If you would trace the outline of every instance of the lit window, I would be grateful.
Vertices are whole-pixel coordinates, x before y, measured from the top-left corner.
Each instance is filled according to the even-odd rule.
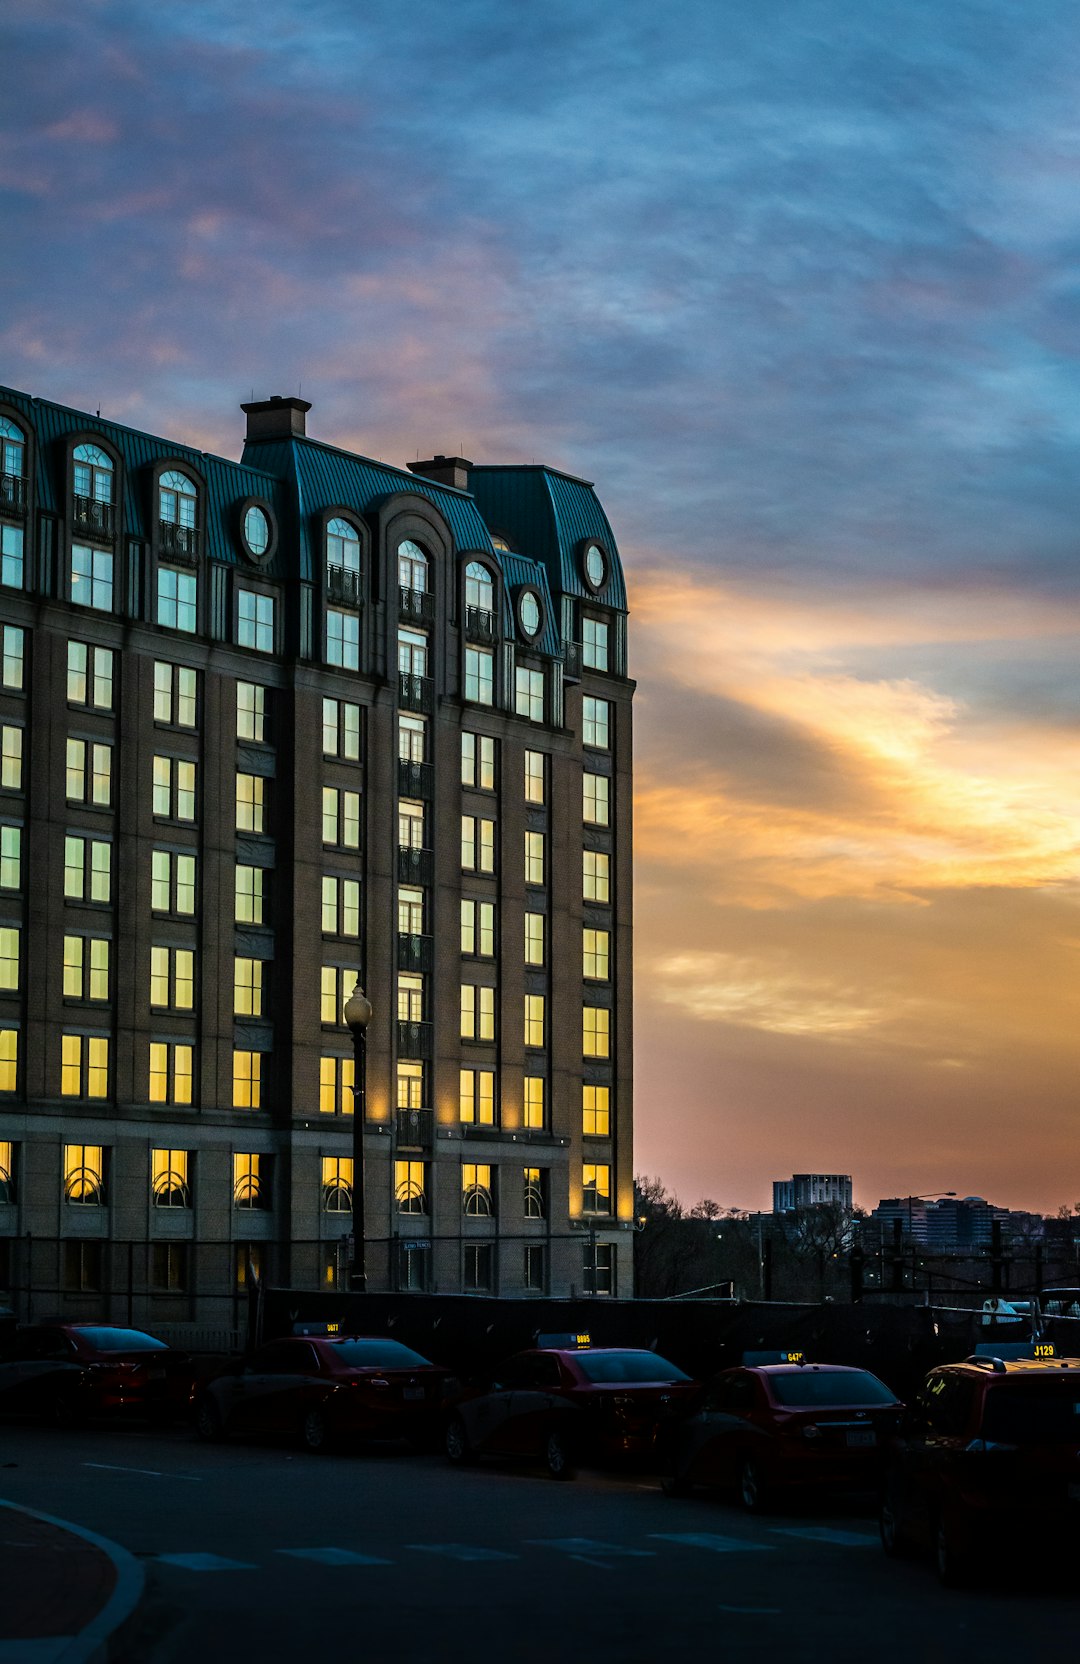
[[[545,861],[544,834],[539,832],[526,831],[524,835],[525,843],[525,884],[542,886],[545,881]]]
[[[151,1191],[154,1207],[187,1209],[191,1207],[191,1196],[189,1184],[191,1157],[187,1150],[153,1149],[151,1153]]]
[[[411,850],[421,850],[425,848],[425,808],[423,802],[400,799],[398,806],[398,844],[400,849]]]
[[[359,619],[356,614],[329,607],[326,613],[326,657],[329,665],[356,671],[359,667]]]
[[[583,1212],[607,1214],[611,1211],[610,1170],[609,1165],[593,1164],[582,1164]]]
[[[261,1107],[261,1067],[263,1054],[254,1051],[233,1050],[233,1080],[232,1103],[234,1108],[257,1109]]]
[[[13,992],[18,990],[20,985],[20,951],[21,931],[18,927],[0,926],[0,990]]]
[[[110,806],[112,794],[112,746],[105,744],[98,744],[68,737],[66,744],[66,797],[68,802],[105,807]]]
[[[610,749],[609,701],[585,696],[582,701],[583,741],[584,745],[597,749],[606,750]]]
[[[492,987],[462,984],[460,991],[460,1034],[462,1039],[490,1041],[495,1037],[495,991]]]
[[[195,633],[197,629],[197,575],[190,572],[182,572],[163,565],[157,569],[157,624],[185,633]]]
[[[63,1160],[64,1184],[64,1197],[67,1202],[87,1206],[103,1206],[105,1201],[104,1170],[104,1152],[102,1147],[82,1144],[64,1145]]]
[[[585,849],[583,853],[583,900],[599,903],[607,903],[609,899],[609,854]]]
[[[66,1097],[83,1097],[103,1100],[108,1094],[109,1040],[104,1037],[64,1034],[61,1038],[61,1094]]]
[[[271,595],[240,589],[237,598],[237,642],[241,646],[269,653],[274,652],[275,598]]]
[[[422,765],[426,757],[426,723],[424,718],[399,714],[398,723],[398,756],[401,761]]]
[[[256,1017],[263,1015],[263,960],[248,957],[234,956],[234,1015]]]
[[[243,681],[237,683],[236,726],[237,739],[262,743],[265,738],[266,701],[267,690],[263,686]]]
[[[582,642],[582,662],[585,667],[603,671],[608,669],[608,624],[586,616],[582,624],[583,637]]]
[[[493,1126],[495,1122],[494,1103],[494,1072],[489,1070],[463,1069],[459,1070],[459,1119],[462,1124]]]
[[[14,1029],[0,1029],[0,1092],[13,1093],[17,1090],[18,1062],[18,1031]]]
[[[426,633],[412,629],[400,628],[398,634],[398,665],[399,673],[404,676],[423,677],[427,675],[429,643]]]
[[[593,1058],[607,1058],[610,1054],[610,1037],[609,1033],[610,1013],[607,1009],[585,1006],[583,1010],[583,1056]]]
[[[320,1113],[350,1115],[354,1113],[354,1062],[352,1058],[325,1055],[320,1058]]]
[[[193,950],[160,946],[151,946],[150,1006],[155,1009],[190,1010],[194,1009],[194,955]]]
[[[410,1061],[399,1061],[397,1069],[396,1087],[397,1091],[397,1108],[401,1110],[418,1110],[424,1106],[424,1068],[422,1063]]]
[[[239,771],[236,776],[236,830],[261,833],[265,830],[265,781],[263,777]]]
[[[235,1207],[246,1209],[268,1209],[270,1205],[270,1179],[271,1157],[256,1153],[233,1153],[233,1198]]]
[[[197,702],[198,674],[195,670],[162,661],[156,661],[154,667],[154,722],[191,729],[197,728]]]
[[[92,646],[80,641],[70,640],[67,651],[67,699],[69,703],[101,710],[113,709],[114,685],[114,659],[112,650],[104,647]]]
[[[323,1211],[339,1214],[352,1213],[353,1173],[353,1159],[346,1157],[321,1157]]]
[[[2,629],[2,675],[0,683],[6,689],[19,691],[23,689],[25,684],[25,632],[20,626],[4,625]]]
[[[111,844],[105,841],[88,839],[77,835],[70,835],[65,838],[65,870],[64,895],[69,899],[99,903],[109,903],[111,895]]]
[[[23,748],[23,729],[17,726],[4,724],[0,733],[0,785],[5,789],[17,791],[22,790]]]
[[[523,1113],[523,1123],[526,1130],[542,1130],[545,1125],[545,1082],[543,1077],[525,1075],[524,1080]]]
[[[489,874],[494,872],[495,822],[489,819],[465,815],[461,816],[461,866],[463,871],[472,871]]]
[[[0,1141],[0,1205],[10,1205],[16,1201],[14,1155],[15,1145],[10,1141]]]
[[[495,952],[495,903],[463,899],[461,903],[461,954],[493,959]]]
[[[422,935],[424,923],[424,893],[421,889],[402,886],[398,892],[398,932],[404,935]]]
[[[111,612],[113,608],[113,556],[111,552],[73,543],[71,550],[71,600],[76,605]]]
[[[264,912],[266,869],[254,866],[238,864],[235,870],[234,916],[237,923],[260,924],[264,923]]]
[[[424,979],[422,975],[399,973],[397,996],[397,1014],[399,1022],[414,1024],[424,1021],[425,999]]]
[[[464,1215],[474,1217],[491,1217],[494,1213],[490,1164],[462,1163],[462,1202]]]
[[[324,786],[322,793],[322,840],[324,845],[358,849],[360,842],[360,793]]]
[[[609,825],[609,802],[610,782],[606,776],[585,772],[583,776],[583,821],[588,824],[603,826]]]
[[[360,760],[360,706],[355,703],[329,698],[323,698],[322,747],[324,756],[339,758],[349,761]]]
[[[195,790],[196,780],[196,766],[194,762],[156,754],[153,759],[153,781],[152,808],[155,816],[194,823],[196,806]]]
[[[21,827],[5,825],[0,828],[0,890],[18,890],[21,886]]]
[[[320,1022],[325,1025],[340,1026],[344,1023],[343,1010],[357,980],[357,973],[354,969],[325,964],[321,970],[320,1001]]]
[[[588,980],[609,981],[609,931],[583,928],[583,976]]]
[[[328,524],[326,530],[326,555],[328,567],[340,568],[357,575],[360,570],[360,544],[359,533],[352,524],[341,518],[334,518]]]
[[[465,732],[461,734],[461,784],[480,790],[495,791],[495,754],[496,742],[493,737]]]
[[[148,1096],[151,1103],[166,1103],[179,1106],[189,1106],[193,1101],[193,1048],[189,1042],[149,1042]]]
[[[545,1000],[543,995],[526,994],[524,1002],[524,1043],[527,1047],[540,1048],[544,1047],[545,1013]]]
[[[544,1171],[537,1167],[524,1167],[523,1172],[523,1214],[526,1219],[542,1219],[546,1217]]]
[[[428,558],[422,549],[412,540],[404,540],[398,547],[398,562],[399,584],[403,589],[424,592],[428,589]]]
[[[610,1118],[609,1087],[597,1085],[583,1084],[582,1091],[582,1135],[596,1137],[608,1137],[610,1132]]]
[[[424,1216],[427,1212],[426,1164],[422,1161],[396,1160],[394,1165],[395,1171],[395,1196],[398,1213]]]
[[[63,991],[65,998],[107,1003],[110,993],[110,943],[108,939],[65,934],[64,941],[63,976]]]
[[[543,805],[545,801],[545,757],[543,753],[527,749],[524,754],[524,782],[525,802],[536,805]]]
[[[520,668],[516,669],[515,684],[515,712],[535,722],[542,722],[544,718],[544,671]]]
[[[467,645],[465,653],[465,680],[464,697],[471,702],[487,706],[493,705],[494,673],[494,654],[489,650]]]
[[[360,911],[360,885],[358,880],[341,879],[334,877],[322,877],[322,903],[321,910],[323,934],[355,938],[359,937]]]

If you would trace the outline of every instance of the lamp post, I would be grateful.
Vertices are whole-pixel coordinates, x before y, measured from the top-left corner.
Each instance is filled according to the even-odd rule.
[[[364,1136],[366,1120],[366,1032],[372,1016],[372,1006],[363,991],[358,975],[354,989],[344,1008],[344,1019],[351,1032],[354,1045],[353,1186],[352,1190],[353,1252],[349,1275],[349,1287],[352,1292],[362,1293],[366,1291],[365,1239]]]

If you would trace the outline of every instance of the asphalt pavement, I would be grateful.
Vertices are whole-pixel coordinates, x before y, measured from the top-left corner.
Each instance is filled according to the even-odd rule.
[[[146,1594],[111,1646],[111,1664],[235,1664],[238,1658],[297,1661],[322,1653],[372,1664],[475,1664],[479,1655],[546,1664],[645,1664],[676,1648],[727,1661],[914,1660],[918,1663],[1025,1656],[1073,1635],[1080,1605],[1056,1579],[956,1593],[939,1589],[930,1565],[889,1563],[881,1553],[870,1503],[844,1503],[750,1518],[732,1503],[707,1496],[666,1498],[650,1475],[587,1473],[561,1484],[525,1467],[450,1468],[441,1457],[390,1449],[313,1456],[277,1444],[200,1445],[186,1430],[102,1429],[63,1432],[11,1425],[0,1430],[0,1497],[94,1531],[129,1551],[145,1571]]]

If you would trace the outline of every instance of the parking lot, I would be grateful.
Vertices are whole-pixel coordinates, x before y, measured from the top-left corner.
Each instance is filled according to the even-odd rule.
[[[730,1502],[709,1496],[665,1498],[652,1474],[584,1472],[573,1483],[555,1484],[532,1468],[489,1465],[454,1471],[442,1457],[389,1446],[315,1456],[273,1442],[203,1446],[185,1428],[100,1427],[68,1432],[10,1423],[0,1431],[0,1496],[97,1531],[137,1555],[147,1571],[146,1597],[113,1651],[120,1664],[214,1664],[239,1658],[292,1659],[348,1644],[348,1656],[445,1664],[490,1650],[509,1659],[645,1660],[678,1646],[731,1657],[919,1659],[994,1658],[1064,1637],[1077,1611],[1054,1578],[959,1593],[941,1591],[928,1564],[890,1564],[881,1553],[870,1498],[750,1517]]]

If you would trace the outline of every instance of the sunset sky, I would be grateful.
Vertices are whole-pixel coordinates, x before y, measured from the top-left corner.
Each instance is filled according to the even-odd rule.
[[[1080,582],[1080,16],[1074,0],[671,0],[417,1],[381,0],[8,0],[0,17],[0,382],[236,457],[243,439],[239,400],[303,389],[311,433],[391,462],[457,450],[479,462],[545,461],[595,480],[628,569],[637,696],[637,1158],[686,1200],[768,1206],[770,1180],[798,1170],[852,1171],[856,1197],[948,1189],[1046,1210],[1080,1200]]]

